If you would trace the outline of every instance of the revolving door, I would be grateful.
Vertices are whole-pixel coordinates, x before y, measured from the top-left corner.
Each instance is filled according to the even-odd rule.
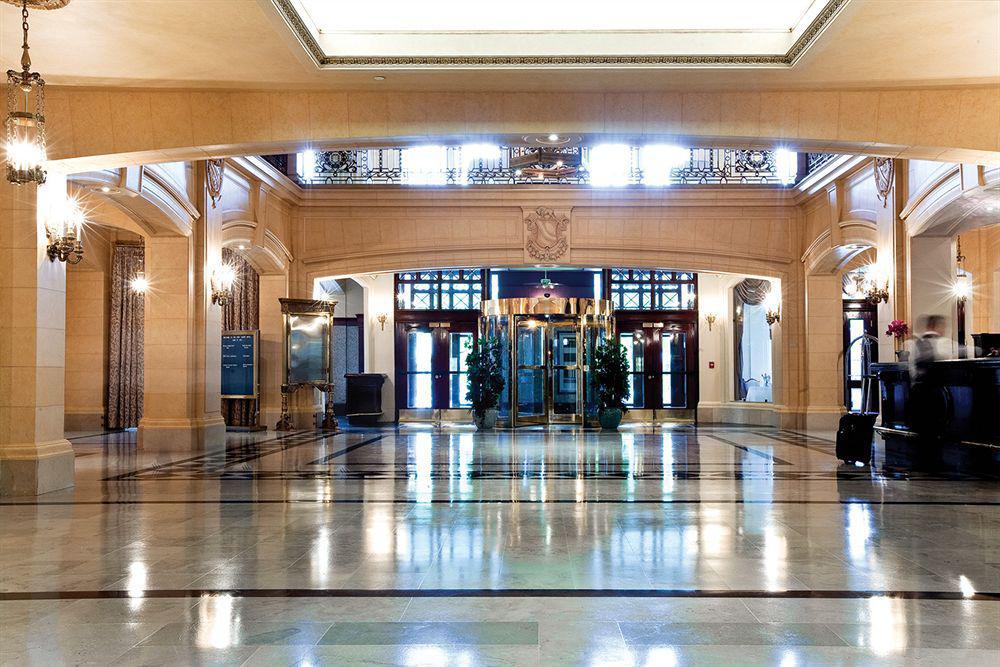
[[[602,300],[575,298],[511,298],[484,302],[481,335],[500,339],[506,365],[504,370],[505,386],[499,407],[499,423],[503,426],[558,423],[581,424],[597,423],[596,395],[590,384],[590,364],[594,348],[611,334],[612,328],[610,303]]]

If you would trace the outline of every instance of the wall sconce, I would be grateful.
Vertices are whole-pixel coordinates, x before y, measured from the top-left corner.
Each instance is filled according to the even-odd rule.
[[[229,264],[219,264],[213,269],[210,277],[211,295],[211,299],[212,303],[220,306],[224,306],[228,304],[232,297],[232,291],[236,278],[236,268]]]
[[[380,325],[380,329],[384,332],[385,325],[389,316],[385,313],[379,313],[376,318]]]
[[[960,303],[965,303],[972,293],[972,286],[968,273],[962,273],[957,276],[952,288],[955,296]]]
[[[66,198],[53,208],[57,209],[50,214],[50,218],[45,224],[45,229],[48,242],[47,253],[51,262],[57,260],[77,265],[83,258],[84,251],[82,243],[82,229],[85,218],[82,208],[76,200],[71,198]]]
[[[870,266],[867,271],[867,276],[864,283],[864,294],[867,301],[873,305],[877,305],[882,302],[888,303],[889,297],[889,279],[887,273],[877,264]]]
[[[709,311],[705,314],[705,318],[708,325],[709,331],[712,331],[712,327],[717,318],[717,313]]]
[[[776,289],[771,289],[764,301],[766,322],[770,326],[780,321],[781,317],[781,293]]]
[[[130,281],[130,289],[137,294],[143,294],[148,291],[150,284],[143,271],[139,271]]]

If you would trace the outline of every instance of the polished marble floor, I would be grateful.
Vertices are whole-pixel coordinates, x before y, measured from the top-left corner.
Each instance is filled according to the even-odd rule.
[[[136,452],[133,434],[70,434],[77,454],[77,486],[69,491],[0,501],[0,664],[484,665],[863,664],[1000,664],[1000,481],[990,474],[930,474],[887,469],[879,458],[871,468],[845,467],[834,457],[831,434],[733,427],[630,427],[616,433],[545,428],[480,434],[464,427],[412,427],[339,433],[230,434],[226,451],[198,455]]]

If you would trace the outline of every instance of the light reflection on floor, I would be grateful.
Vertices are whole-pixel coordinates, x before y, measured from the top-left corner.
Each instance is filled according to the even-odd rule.
[[[828,435],[761,429],[626,426],[620,434],[541,428],[480,434],[466,428],[408,427],[372,432],[231,435],[228,450],[200,455],[136,452],[133,434],[78,437],[76,489],[0,504],[0,640],[2,664],[122,663],[530,665],[585,664],[663,665],[711,662],[793,665],[917,660],[997,665],[1000,654],[1000,485],[990,475],[896,474],[839,465]]]

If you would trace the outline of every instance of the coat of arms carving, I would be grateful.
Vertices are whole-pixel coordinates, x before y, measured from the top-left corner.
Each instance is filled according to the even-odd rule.
[[[538,207],[524,218],[527,231],[525,250],[529,256],[537,260],[547,262],[556,260],[564,256],[569,248],[569,240],[568,235],[570,220],[568,216],[557,213],[553,210],[545,207]]]

